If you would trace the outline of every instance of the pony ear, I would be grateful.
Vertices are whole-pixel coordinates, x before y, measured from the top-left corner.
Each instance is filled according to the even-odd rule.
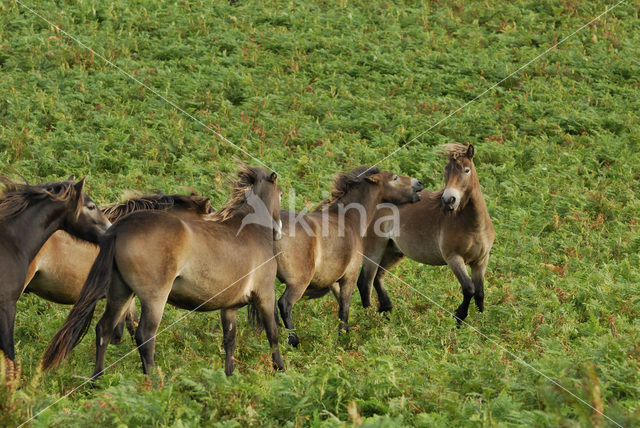
[[[373,183],[378,183],[379,181],[379,176],[378,174],[375,174],[365,177],[365,180],[370,182]]]
[[[471,144],[470,143],[467,149],[466,156],[466,157],[470,159],[473,158],[474,154],[474,146]]]
[[[197,204],[201,209],[203,213],[209,213],[213,212],[213,209],[210,202],[210,198],[205,196],[192,196],[192,198]]]
[[[81,180],[74,184],[74,188],[76,192],[77,195],[80,195],[83,191],[85,183],[85,178],[84,176]]]
[[[84,199],[83,192],[85,183],[85,179],[84,176],[81,180],[73,185],[75,192],[76,213],[79,215],[81,209],[84,203]]]
[[[272,172],[269,178],[269,182],[270,181],[273,183],[275,183],[278,177],[276,172]]]
[[[73,174],[69,176],[67,180],[68,181],[75,181],[75,175]]]

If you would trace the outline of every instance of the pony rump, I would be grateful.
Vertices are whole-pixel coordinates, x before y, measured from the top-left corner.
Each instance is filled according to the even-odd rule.
[[[29,207],[32,203],[48,198],[54,201],[71,201],[77,194],[73,181],[66,181],[46,183],[38,185],[23,184],[14,182],[6,177],[0,177],[0,183],[4,189],[0,193],[0,221],[8,220],[21,213]]]
[[[334,181],[334,185],[329,198],[319,204],[314,211],[321,211],[335,205],[352,189],[356,186],[364,182],[368,177],[381,172],[379,168],[363,165],[348,173],[342,173],[337,176]]]

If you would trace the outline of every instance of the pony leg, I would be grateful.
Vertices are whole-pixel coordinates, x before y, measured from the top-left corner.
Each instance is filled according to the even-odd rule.
[[[137,315],[135,303],[132,299],[124,314],[116,326],[111,340],[111,344],[118,345],[122,342],[122,338],[125,325],[131,337],[135,337],[135,333],[137,322]]]
[[[9,299],[9,301],[4,301],[0,306],[0,350],[3,352],[5,357],[13,363],[15,360],[14,335],[14,329],[16,310],[17,300]]]
[[[111,338],[110,343],[114,345],[120,345],[122,341],[122,337],[124,332],[124,320],[120,320],[116,325],[113,331]]]
[[[220,313],[223,333],[223,343],[225,351],[225,372],[226,376],[231,376],[234,370],[234,354],[236,346],[237,328],[237,309],[222,309]]]
[[[459,326],[467,316],[470,302],[475,293],[475,289],[474,284],[469,277],[464,261],[461,256],[455,255],[446,262],[455,275],[462,287],[463,301],[455,312],[455,318]]]
[[[133,339],[135,337],[135,333],[138,323],[138,319],[135,301],[132,300],[126,312],[125,317],[125,324],[128,332]]]
[[[488,263],[488,257],[481,262],[477,264],[471,265],[472,275],[472,280],[475,288],[475,292],[474,297],[475,303],[479,312],[484,312],[484,278],[486,270]]]
[[[112,283],[108,292],[107,301],[105,312],[97,324],[95,329],[96,333],[96,361],[93,374],[91,378],[95,380],[104,373],[105,356],[107,347],[111,341],[115,328],[133,297],[132,291],[124,284],[117,280]]]
[[[291,315],[293,306],[303,295],[307,285],[297,285],[287,284],[285,291],[278,301],[278,307],[285,326],[289,331],[289,336],[288,343],[296,348],[300,341],[295,331],[295,329]]]
[[[265,331],[271,349],[273,365],[276,370],[284,371],[284,363],[280,352],[278,340],[279,341],[277,324],[275,320],[275,316],[272,312],[274,308],[270,302],[272,301],[273,297],[258,300],[258,309],[261,313]]]
[[[143,366],[143,373],[148,375],[151,368],[155,366],[154,358],[155,340],[155,336],[163,314],[168,294],[162,299],[155,299],[151,301],[143,301],[141,298],[141,315],[140,322],[136,331],[135,336]]]
[[[365,238],[365,249],[363,259],[362,268],[357,280],[357,284],[363,307],[367,308],[367,307],[371,306],[371,291],[375,276],[378,272],[379,265],[386,251],[388,241],[382,241],[382,242],[369,238]]]
[[[398,264],[402,260],[403,256],[397,249],[391,241],[387,249],[379,264],[380,267],[377,272],[374,279],[373,284],[377,294],[379,303],[378,312],[384,313],[385,312],[391,312],[393,305],[384,286],[384,278],[389,270]]]
[[[347,332],[349,331],[348,324],[351,297],[355,288],[355,279],[347,276],[343,276],[339,281],[340,289],[340,293],[338,301],[339,307],[338,315],[341,322],[339,328]]]
[[[338,302],[339,302],[340,294],[340,288],[339,283],[335,282],[337,283],[333,283],[330,287],[332,293]]]

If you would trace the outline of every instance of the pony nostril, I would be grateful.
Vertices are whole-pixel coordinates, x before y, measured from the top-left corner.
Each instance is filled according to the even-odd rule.
[[[448,205],[454,204],[456,201],[456,197],[454,196],[447,196],[443,195],[442,198],[443,203],[447,204]]]

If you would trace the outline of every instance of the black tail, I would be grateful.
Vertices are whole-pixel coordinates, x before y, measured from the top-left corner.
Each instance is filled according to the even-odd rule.
[[[255,304],[252,299],[248,305],[248,320],[249,324],[254,328],[254,331],[259,332],[264,328],[264,323],[262,315]],[[274,314],[275,320],[277,325],[281,325],[279,321],[277,301],[274,296]]]
[[[86,333],[90,324],[98,300],[105,297],[109,286],[111,282],[114,265],[115,247],[115,233],[107,233],[100,244],[100,252],[92,267],[78,299],[67,318],[62,328],[58,331],[49,345],[43,357],[42,367],[46,370],[56,366],[65,359]]]

